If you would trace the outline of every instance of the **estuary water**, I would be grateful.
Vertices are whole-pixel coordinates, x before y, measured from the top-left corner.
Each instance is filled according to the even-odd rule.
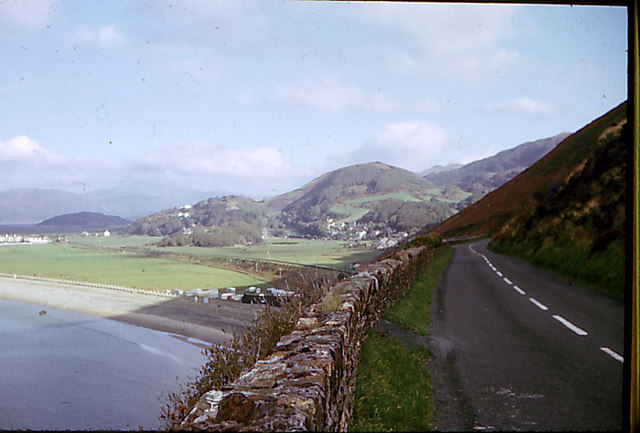
[[[157,429],[162,426],[158,418],[170,391],[176,392],[187,377],[193,377],[205,360],[200,347],[168,334],[119,322],[51,308],[0,299],[0,430],[22,429],[41,430],[120,430]]]

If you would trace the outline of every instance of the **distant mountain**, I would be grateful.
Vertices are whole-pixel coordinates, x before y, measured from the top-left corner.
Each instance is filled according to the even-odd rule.
[[[458,207],[460,209],[473,203],[491,191],[506,183],[550,151],[559,143],[571,134],[569,133],[562,133],[551,137],[525,143],[499,153],[491,157],[469,163],[456,169],[431,170],[431,172],[423,174],[424,178],[439,186],[456,186],[470,195],[465,200],[461,201]]]
[[[131,222],[129,221],[117,216],[109,216],[101,213],[89,212],[77,212],[79,213],[68,214],[57,216],[43,221],[38,224],[40,226],[57,226],[61,227],[68,226],[84,230],[101,230],[121,228],[128,225]]]
[[[106,210],[101,204],[79,194],[57,190],[33,189],[14,189],[0,193],[0,224],[20,224],[35,223],[54,216],[62,214],[83,211],[105,212]]]
[[[541,265],[560,270],[598,285],[603,291],[621,299],[624,280],[626,153],[629,136],[626,124],[627,103],[623,103],[566,139],[540,160],[516,177],[480,200],[430,230],[439,232],[445,237],[468,235],[489,234],[492,238],[490,248],[521,256]]]
[[[100,203],[112,214],[120,215],[126,218],[132,219],[153,213],[159,210],[196,202],[217,195],[224,195],[225,191],[212,191],[204,192],[192,189],[180,187],[164,188],[158,188],[152,185],[124,184],[113,188],[89,192],[86,193],[87,197],[96,202]]]
[[[158,210],[189,203],[209,197],[219,192],[206,193],[194,190],[177,188],[169,190],[159,190],[148,187],[144,188],[137,185],[121,186],[107,190],[91,191],[80,193],[70,192],[53,189],[16,189],[0,192],[0,224],[32,224],[59,215],[85,211],[90,212],[99,212],[131,219],[154,212]]]
[[[422,177],[432,174],[444,172],[460,168],[464,166],[464,164],[449,164],[445,166],[437,165],[436,165],[419,173]]]

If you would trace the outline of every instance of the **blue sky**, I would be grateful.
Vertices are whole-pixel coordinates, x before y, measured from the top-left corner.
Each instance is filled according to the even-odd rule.
[[[3,0],[0,9],[0,191],[22,187],[56,189],[79,192],[118,186],[182,187],[266,197],[291,190],[330,170],[356,163],[379,161],[418,172],[434,165],[471,162],[528,141],[577,130],[627,99],[627,8],[529,5],[459,5],[400,3],[207,0],[171,1]]]

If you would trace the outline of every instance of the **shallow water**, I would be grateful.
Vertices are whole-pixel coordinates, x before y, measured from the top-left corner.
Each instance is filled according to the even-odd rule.
[[[158,418],[168,391],[178,391],[180,384],[189,376],[193,377],[205,360],[201,353],[201,348],[168,334],[110,320],[18,302],[0,300],[0,429],[71,430],[105,429],[124,430],[143,428],[153,430],[162,426]]]

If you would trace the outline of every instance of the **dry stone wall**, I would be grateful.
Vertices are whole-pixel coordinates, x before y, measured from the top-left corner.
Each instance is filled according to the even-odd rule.
[[[249,371],[229,386],[210,391],[201,398],[180,427],[185,429],[202,430],[255,432],[262,431],[346,431],[353,408],[356,376],[362,341],[367,330],[394,304],[405,295],[414,279],[434,257],[438,249],[418,247],[395,252],[389,257],[367,265],[357,275],[332,287],[324,302],[309,306],[298,321],[292,333],[281,338],[274,353],[259,362]],[[325,302],[328,297],[336,298],[338,303]],[[337,305],[332,312],[329,305]]]

